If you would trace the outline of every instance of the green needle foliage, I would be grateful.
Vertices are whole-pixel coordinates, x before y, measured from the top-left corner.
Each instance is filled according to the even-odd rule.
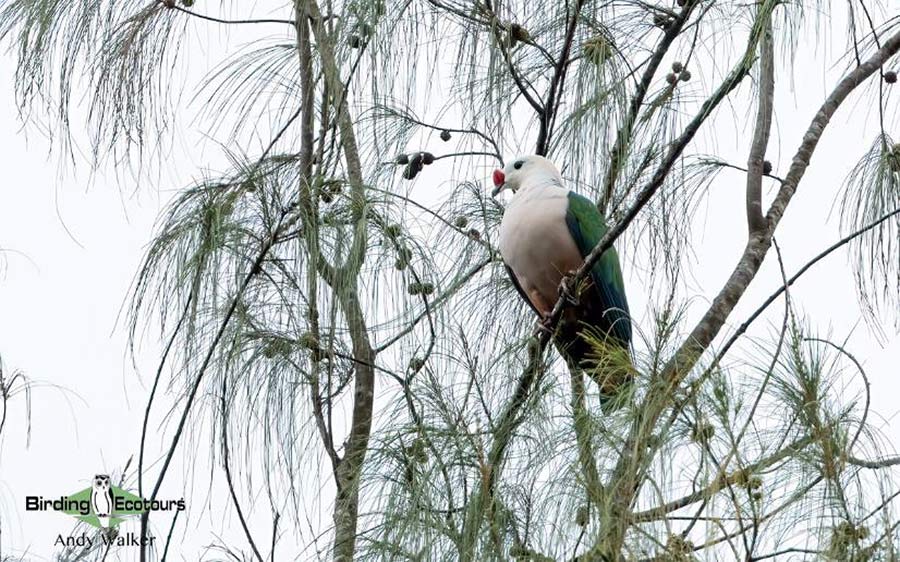
[[[853,273],[872,326],[883,327],[884,313],[898,310],[900,148],[888,134],[897,127],[887,71],[898,65],[900,22],[887,2],[680,0],[676,1],[374,0],[255,3],[172,0],[10,0],[0,5],[0,34],[18,58],[14,87],[23,119],[39,123],[73,156],[86,133],[93,162],[134,178],[168,167],[168,155],[188,131],[201,133],[197,147],[221,152],[228,163],[219,170],[199,169],[172,198],[159,221],[135,281],[128,318],[133,341],[157,327],[164,351],[147,399],[136,472],[140,494],[156,498],[174,458],[194,460],[207,449],[241,531],[214,546],[223,559],[446,560],[767,560],[771,559],[894,560],[898,555],[895,475],[869,411],[870,380],[852,351],[816,331],[827,316],[798,310],[789,288],[811,265],[847,245],[856,258]],[[489,196],[484,179],[511,154],[535,152],[552,157],[574,189],[595,200],[613,227],[599,246],[616,244],[641,276],[649,312],[635,321],[633,359],[609,354],[602,334],[595,334],[597,368],[634,369],[635,389],[608,412],[599,407],[599,389],[591,378],[569,373],[506,277],[495,241],[504,206]],[[823,134],[849,96],[856,105],[878,108],[878,139],[847,179],[841,209],[846,235],[796,274],[783,271],[779,289],[747,319],[731,314],[765,259],[782,263],[773,237]],[[747,243],[731,276],[701,315],[688,280],[698,237],[692,230],[716,180],[748,184],[734,199],[747,207]],[[790,88],[797,46],[814,35],[847,49],[821,107],[800,108],[813,121],[785,138],[803,140],[777,172],[767,158],[775,92]],[[141,548],[140,560],[177,554],[177,528],[193,522],[143,519],[141,531],[161,537],[156,552]],[[732,162],[716,141],[737,123],[747,134],[746,160]],[[764,311],[772,329],[750,326]]]

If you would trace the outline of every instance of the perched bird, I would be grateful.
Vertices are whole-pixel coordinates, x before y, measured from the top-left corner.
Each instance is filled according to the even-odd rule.
[[[582,265],[586,257],[607,231],[605,220],[594,203],[566,188],[560,173],[553,163],[544,157],[533,155],[518,158],[501,170],[493,172],[494,196],[506,188],[515,193],[504,213],[500,229],[500,251],[511,279],[519,293],[546,324],[561,293],[561,282]],[[632,378],[630,351],[632,329],[619,260],[615,248],[610,248],[595,263],[582,283],[562,291],[575,305],[566,308],[554,334],[554,342],[571,369],[582,369],[599,384],[602,403],[609,403]]]

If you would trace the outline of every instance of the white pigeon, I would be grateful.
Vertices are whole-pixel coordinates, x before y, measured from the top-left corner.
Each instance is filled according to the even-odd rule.
[[[559,171],[551,161],[541,156],[534,155],[517,158],[503,170],[494,170],[494,195],[509,188],[514,194],[504,213],[500,229],[500,251],[511,279],[521,295],[545,323],[559,297],[562,279],[576,270],[608,230],[604,217],[590,200],[567,189]],[[604,401],[616,396],[623,385],[631,380],[630,351],[632,329],[619,260],[615,248],[609,248],[594,265],[583,285],[575,289],[576,305],[567,309],[554,335],[554,341],[572,369],[584,369],[598,382]]]

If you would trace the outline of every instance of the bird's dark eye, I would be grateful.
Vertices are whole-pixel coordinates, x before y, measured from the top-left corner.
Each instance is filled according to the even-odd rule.
[[[524,161],[520,160],[518,161],[516,161],[513,165],[514,169],[518,170],[519,168],[520,170],[524,163]]]

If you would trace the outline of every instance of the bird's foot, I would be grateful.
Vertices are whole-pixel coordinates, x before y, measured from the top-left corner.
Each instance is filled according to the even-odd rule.
[[[562,277],[559,289],[559,295],[565,299],[567,303],[578,306],[579,302],[575,285],[575,271],[570,271]]]
[[[538,321],[536,325],[538,330],[549,334],[552,336],[554,329],[552,319],[549,315],[547,316],[542,316]]]

